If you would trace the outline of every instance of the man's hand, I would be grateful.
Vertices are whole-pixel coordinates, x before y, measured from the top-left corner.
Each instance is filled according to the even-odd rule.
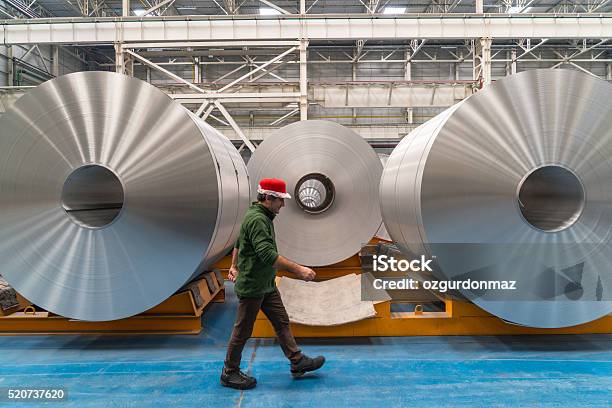
[[[290,272],[294,274],[305,281],[311,281],[316,277],[316,273],[312,269],[298,264],[280,255],[279,255],[273,265],[274,268],[284,270]]]
[[[239,273],[237,266],[233,265],[229,268],[228,274],[228,278],[231,282],[235,282],[237,277]]]
[[[231,265],[228,272],[228,278],[231,282],[235,282],[237,277],[239,273],[239,271],[236,265],[237,265],[237,261],[238,253],[239,252],[238,248],[234,248],[232,252],[232,258]]]
[[[298,275],[305,281],[312,281],[316,276],[316,275],[315,271],[310,268],[303,266],[301,266]]]

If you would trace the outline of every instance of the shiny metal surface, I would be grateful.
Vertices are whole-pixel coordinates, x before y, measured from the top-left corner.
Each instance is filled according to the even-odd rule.
[[[85,165],[78,168],[67,178],[62,191],[62,207],[74,222],[84,227],[99,228],[106,226],[115,220],[122,210],[124,201],[124,189],[118,176],[106,167],[98,165]]]
[[[297,199],[302,202],[305,207],[311,208],[315,208],[321,206],[323,202],[327,199],[327,192],[323,183],[317,180],[310,179],[304,182],[297,187],[298,194]]]
[[[389,154],[382,153],[378,153],[378,156],[384,168],[390,156]]]
[[[280,254],[296,262],[311,266],[329,265],[343,260],[357,253],[363,244],[368,243],[381,225],[381,220],[378,197],[378,187],[383,167],[374,150],[356,133],[334,122],[314,120],[293,123],[274,132],[257,148],[248,164],[252,192],[260,179],[270,177],[281,178],[286,181],[288,192],[295,198],[285,200],[285,206],[274,221],[278,249]],[[333,186],[333,200],[329,206],[324,205],[328,193],[317,198],[315,193],[303,191],[314,196],[310,203],[323,203],[322,210],[313,212],[308,208],[302,208],[298,203],[301,187],[321,186],[310,181],[314,178],[328,182],[321,175],[327,178]]]
[[[387,241],[392,241],[392,240],[388,232],[384,223],[385,222],[382,222],[380,227],[376,234],[375,235],[376,237]],[[379,153],[378,152],[378,156],[380,160],[383,167],[384,168],[390,156],[389,154]]]
[[[565,327],[591,321],[612,312],[612,246],[610,229],[612,222],[612,85],[587,75],[569,70],[537,70],[524,72],[499,80],[420,126],[402,140],[390,157],[383,173],[380,188],[383,218],[389,233],[405,253],[435,255],[440,268],[436,273],[439,279],[505,279],[517,281],[518,291],[487,291],[483,293],[461,290],[462,294],[484,309],[508,321],[534,327]]]
[[[67,75],[42,84],[18,100],[0,121],[0,259],[3,275],[18,292],[39,306],[66,317],[92,321],[113,320],[137,314],[160,303],[228,249],[235,239],[240,221],[248,205],[249,187],[245,164],[227,139],[154,87],[140,80],[108,72],[82,72]]]

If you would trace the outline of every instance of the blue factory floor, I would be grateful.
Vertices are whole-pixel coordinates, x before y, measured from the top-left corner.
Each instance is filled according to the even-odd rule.
[[[244,351],[243,366],[259,379],[257,389],[241,392],[219,386],[219,377],[227,341],[235,313],[236,301],[231,285],[227,285],[227,303],[212,305],[204,314],[204,332],[197,336],[111,337],[44,336],[40,337],[0,337],[0,387],[61,387],[67,390],[68,398],[64,403],[49,403],[48,406],[95,407],[317,407],[442,407],[612,407],[612,335],[508,337],[429,337],[328,339],[299,341],[309,355],[324,354],[328,362],[320,372],[294,381],[289,374],[289,366],[274,340],[251,340]],[[3,407],[40,406],[32,403],[0,403]]]

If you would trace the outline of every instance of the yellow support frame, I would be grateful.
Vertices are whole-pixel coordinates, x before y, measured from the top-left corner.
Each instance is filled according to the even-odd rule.
[[[375,303],[376,317],[337,326],[309,326],[291,323],[293,334],[297,337],[352,337],[375,336],[430,336],[453,335],[528,335],[551,334],[612,334],[612,314],[595,321],[574,327],[550,329],[531,328],[507,323],[497,317],[486,312],[468,301],[441,299],[445,304],[445,312],[391,312],[391,302]],[[329,266],[314,268],[317,273],[317,280],[324,280],[338,277],[353,273],[358,274],[362,273],[360,258],[355,255],[346,260]],[[264,314],[260,312],[254,326],[253,337],[270,338],[275,337],[275,332]],[[225,279],[232,259],[228,256],[214,266],[220,269]],[[279,271],[276,276],[287,276],[293,278],[294,276],[284,271]],[[375,238],[372,243],[379,242]]]
[[[291,323],[292,333],[297,337],[352,337],[375,336],[430,336],[453,335],[531,335],[554,334],[605,334],[612,333],[612,314],[592,322],[577,326],[565,328],[545,329],[532,328],[509,324],[468,302],[449,299],[445,300],[446,310],[442,312],[390,312],[391,302],[375,303],[376,316],[356,322],[337,326],[309,326]],[[252,337],[270,338],[275,336],[274,330],[265,316],[260,312],[257,318]]]
[[[202,329],[202,321],[201,317],[206,306],[212,302],[224,302],[224,283],[217,281],[215,273],[211,274],[214,288],[210,290],[205,279],[197,281],[197,290],[203,301],[199,308],[196,304],[194,296],[190,290],[183,291],[172,296],[157,306],[136,316],[114,321],[100,322],[90,322],[71,319],[32,309],[14,313],[0,318],[0,335],[40,335],[63,334],[98,335],[145,334],[199,334]]]

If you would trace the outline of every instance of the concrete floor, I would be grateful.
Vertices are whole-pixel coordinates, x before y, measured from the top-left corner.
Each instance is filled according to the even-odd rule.
[[[213,304],[204,315],[204,332],[197,336],[137,337],[0,337],[0,387],[64,387],[68,393],[67,402],[46,404],[50,406],[143,407],[154,406],[167,407],[322,407],[332,405],[336,407],[486,407],[612,407],[612,335],[508,337],[442,337],[374,338],[302,340],[303,351],[311,355],[324,354],[328,361],[320,373],[293,380],[289,374],[289,366],[274,340],[251,340],[244,351],[243,366],[259,379],[257,388],[243,393],[220,387],[219,377],[226,346],[235,312],[236,302],[232,286],[228,285],[226,304]],[[5,403],[9,407],[41,405]]]

